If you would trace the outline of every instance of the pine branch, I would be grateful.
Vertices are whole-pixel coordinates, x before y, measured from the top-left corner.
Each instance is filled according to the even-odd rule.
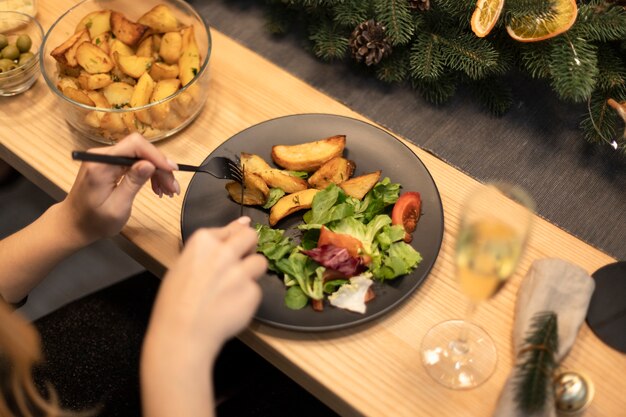
[[[554,356],[558,348],[557,316],[553,311],[539,312],[534,316],[525,341],[525,348],[521,350],[519,360],[516,366],[517,372],[515,390],[515,399],[518,409],[524,413],[531,414],[542,410],[548,399],[548,394],[552,387],[552,375],[556,365]]]
[[[538,42],[533,44],[524,44],[520,46],[520,58],[523,68],[527,70],[530,75],[534,78],[549,78],[551,74],[550,64],[551,42]]]
[[[377,78],[388,83],[401,82],[405,80],[409,72],[409,55],[407,49],[401,49],[392,54],[391,56],[382,60],[376,71]]]
[[[617,130],[621,124],[619,115],[608,105],[607,100],[611,98],[619,102],[626,101],[626,69],[623,61],[620,57],[620,53],[607,44],[598,49],[598,64],[599,72],[597,86],[588,103],[588,112],[581,122],[580,126],[587,141],[594,143],[601,143],[612,144],[614,139],[618,146],[626,152],[626,137]]]
[[[616,51],[611,45],[601,45],[598,49],[598,69],[599,71],[597,79],[596,90],[611,92],[621,89],[626,89],[626,63],[622,57],[620,57],[620,52]]]
[[[294,20],[296,20],[294,10],[286,7],[281,3],[272,2],[268,2],[265,12],[266,20],[265,27],[270,33],[278,35],[287,33],[291,27]]]
[[[598,47],[582,38],[575,38],[571,36],[566,32],[552,40],[552,48],[550,59],[551,86],[562,99],[580,102],[587,100],[594,89],[598,73],[596,52]]]
[[[410,69],[412,77],[416,79],[433,80],[437,79],[443,74],[444,68],[444,60],[441,51],[440,44],[436,41],[436,37],[432,34],[423,32],[419,34],[411,48],[410,57]]]
[[[581,121],[580,126],[583,131],[584,138],[591,143],[605,143],[610,144],[618,135],[618,126],[619,118],[613,109],[608,105],[607,100],[612,97],[610,93],[599,91],[593,94],[588,102],[588,112]],[[622,136],[622,146],[626,148],[626,142]]]
[[[346,0],[334,6],[334,19],[335,23],[351,28],[355,27],[362,22],[367,20],[373,14],[371,2],[362,0]]]
[[[511,88],[504,80],[498,79],[494,79],[490,78],[469,83],[467,85],[470,90],[479,102],[489,110],[493,114],[497,116],[501,116],[509,110],[513,102],[513,96]]]
[[[575,31],[577,36],[581,36],[590,41],[597,41],[604,42],[623,39],[626,37],[626,10],[623,6],[619,6],[615,4],[608,4],[604,1],[598,0],[594,0],[587,4],[582,4],[579,8],[577,20],[571,30]]]
[[[436,80],[417,79],[413,78],[412,81],[412,87],[420,92],[420,93],[424,99],[433,104],[439,105],[446,102],[455,94],[457,87],[457,82],[458,78],[452,72],[447,74],[443,75]]]
[[[409,9],[407,0],[374,0],[376,16],[376,20],[382,23],[386,28],[386,33],[392,46],[403,45],[409,42],[413,34],[414,27],[411,13]]]
[[[327,20],[324,20],[312,26],[311,29],[309,38],[313,43],[313,53],[319,58],[326,61],[337,60],[344,58],[348,49],[349,41],[342,31],[333,23]]]
[[[469,22],[472,14],[474,12],[476,5],[476,0],[431,0],[431,10],[442,12],[455,18],[459,21]]]
[[[451,69],[461,71],[473,79],[479,79],[494,70],[497,66],[498,53],[489,42],[483,39],[476,38],[473,34],[464,33],[454,38],[448,38],[441,36],[437,36],[436,40],[440,45],[442,53],[446,63]]]

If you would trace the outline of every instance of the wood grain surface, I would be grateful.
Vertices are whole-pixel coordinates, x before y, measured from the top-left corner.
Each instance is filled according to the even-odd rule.
[[[558,257],[579,265],[590,273],[615,260],[537,216],[527,250],[515,275],[493,299],[480,305],[473,320],[484,327],[495,341],[499,355],[496,372],[485,384],[473,390],[453,391],[438,385],[426,373],[421,363],[420,342],[427,330],[438,322],[463,315],[467,303],[454,281],[453,248],[459,223],[460,205],[476,181],[405,141],[429,169],[441,193],[445,215],[444,239],[439,257],[429,277],[416,293],[391,313],[370,323],[346,330],[315,334],[292,332],[254,323],[240,336],[242,340],[342,415],[399,416],[487,416],[492,414],[500,391],[513,363],[511,337],[516,292],[525,273],[535,258]],[[234,134],[254,124],[279,116],[302,113],[332,113],[363,119],[360,115],[292,76],[258,55],[216,31],[212,31],[213,49],[210,65],[211,77],[208,101],[198,119],[190,126],[172,138],[156,143],[173,160],[197,165],[217,146]],[[77,135],[68,125],[56,105],[56,99],[41,77],[31,90],[17,97],[0,99],[0,156],[58,200],[63,198],[70,188],[80,165],[70,160],[70,151],[101,146]],[[183,191],[180,197],[159,199],[146,186],[140,193],[133,208],[132,216],[117,242],[128,252],[154,272],[161,274],[178,257],[181,245],[180,226],[181,204],[192,174],[179,173],[177,177]],[[626,409],[625,383],[626,356],[601,343],[584,324],[577,341],[561,367],[587,374],[595,385],[596,395],[585,416],[623,416]],[[39,1],[39,19],[45,30],[74,2],[69,0],[54,1]]]

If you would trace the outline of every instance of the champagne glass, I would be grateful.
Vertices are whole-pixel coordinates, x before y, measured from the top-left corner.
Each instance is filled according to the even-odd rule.
[[[469,318],[479,302],[492,297],[515,271],[525,245],[533,217],[534,203],[523,189],[511,184],[494,182],[483,185],[473,191],[463,206],[459,233],[457,238],[455,259],[457,280],[462,292],[471,300],[466,320],[451,320],[440,323],[429,330],[423,340],[421,349],[423,363],[430,376],[443,385],[455,389],[469,389],[477,386],[489,378],[495,368],[497,353],[492,339],[482,328],[469,322]]]

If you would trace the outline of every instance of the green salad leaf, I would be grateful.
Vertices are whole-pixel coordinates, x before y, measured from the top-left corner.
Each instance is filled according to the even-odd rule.
[[[305,307],[308,303],[309,299],[299,286],[292,286],[287,289],[284,301],[286,306],[291,309],[297,310]]]
[[[381,280],[393,279],[409,273],[417,267],[422,259],[421,255],[403,240],[405,232],[401,225],[393,225],[390,217],[384,210],[398,200],[401,184],[393,183],[387,177],[372,188],[361,201],[348,196],[334,183],[314,196],[311,209],[302,216],[304,223],[298,227],[303,232],[300,246],[296,246],[281,230],[259,225],[257,229],[259,240],[257,251],[262,253],[268,258],[270,269],[283,274],[285,285],[289,286],[285,299],[285,305],[293,310],[305,307],[309,298],[319,300],[326,294],[334,292],[349,280],[339,279],[323,282],[325,268],[304,254],[299,249],[310,249],[316,247],[322,225],[334,232],[350,235],[361,242],[366,256],[372,258],[368,267],[374,278]]]
[[[277,201],[285,195],[285,191],[284,191],[280,188],[271,188],[269,191],[269,195],[266,202],[262,207],[266,209],[269,209],[276,204]]]

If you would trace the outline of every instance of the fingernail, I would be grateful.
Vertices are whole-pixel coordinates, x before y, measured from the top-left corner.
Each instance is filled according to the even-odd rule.
[[[175,178],[172,183],[173,188],[174,188],[177,195],[180,195],[181,189],[180,191],[180,186],[177,180]]]
[[[173,170],[178,170],[178,165],[174,162],[169,159],[167,159],[167,162]]]
[[[237,219],[238,224],[239,223],[245,225],[249,225],[251,222],[251,218],[247,216],[243,216]]]
[[[158,194],[160,199],[161,198],[163,197],[163,191],[159,189]]]

